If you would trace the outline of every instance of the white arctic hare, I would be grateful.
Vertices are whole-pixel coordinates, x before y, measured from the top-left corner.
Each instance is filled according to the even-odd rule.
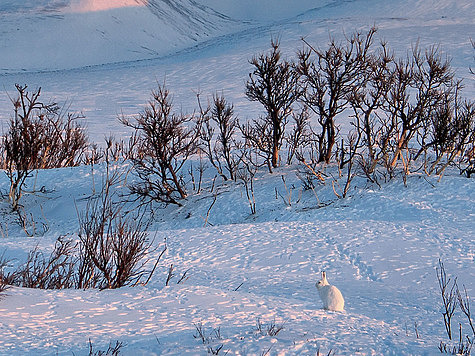
[[[328,310],[337,311],[344,311],[344,299],[340,291],[336,286],[330,285],[326,278],[326,273],[324,270],[322,273],[322,279],[316,283],[316,287],[318,290],[319,294],[324,306],[324,309]]]

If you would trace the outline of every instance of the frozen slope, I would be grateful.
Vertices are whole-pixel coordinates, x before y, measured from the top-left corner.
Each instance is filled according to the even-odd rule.
[[[151,58],[172,53],[212,37],[233,31],[238,27],[239,23],[191,0],[179,0],[175,1],[159,0],[142,1],[131,0],[114,4],[93,4],[62,1],[43,1],[34,5],[29,3],[22,7],[17,1],[0,4],[0,20],[2,27],[0,34],[0,71],[8,72],[64,69]]]
[[[170,0],[53,0],[28,1],[10,0],[0,4],[0,20],[2,27],[0,34],[0,72],[37,71],[65,69],[152,58],[167,55],[210,39],[240,30],[296,16],[307,11],[333,2],[331,0],[309,1],[301,1],[291,6],[285,1],[256,1]]]
[[[323,7],[327,5],[337,3],[339,0],[301,0],[297,1],[279,0],[243,0],[239,1],[225,0],[195,0],[200,3],[212,8],[230,17],[241,20],[248,21],[255,23],[268,23],[291,18],[301,14],[309,10]]]

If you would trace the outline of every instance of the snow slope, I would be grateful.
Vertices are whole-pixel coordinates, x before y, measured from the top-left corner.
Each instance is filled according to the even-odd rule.
[[[317,194],[326,207],[320,207],[312,191],[303,191],[294,168],[288,166],[271,175],[262,171],[256,181],[257,215],[250,214],[241,184],[218,182],[217,201],[210,213],[208,227],[203,227],[205,215],[213,199],[211,170],[203,183],[204,191],[191,196],[183,208],[172,207],[155,210],[156,217],[150,233],[157,248],[151,255],[156,258],[166,240],[168,250],[153,279],[147,286],[108,291],[46,291],[10,288],[0,302],[0,354],[84,354],[90,338],[96,348],[104,350],[110,342],[121,341],[127,344],[122,350],[124,354],[160,355],[206,354],[207,347],[220,347],[229,354],[260,354],[270,349],[270,354],[315,354],[318,349],[327,352],[331,349],[338,355],[430,355],[436,353],[439,341],[445,340],[435,270],[439,258],[444,261],[449,276],[459,276],[459,283],[466,285],[470,296],[475,298],[475,242],[473,238],[475,180],[461,177],[453,170],[439,183],[436,177],[425,178],[415,175],[409,178],[407,186],[398,181],[369,188],[363,179],[355,182],[349,198],[338,201],[329,185],[317,187]],[[47,253],[58,235],[75,232],[75,204],[81,212],[94,182],[99,181],[101,169],[97,166],[95,180],[86,167],[38,172],[36,183],[45,186],[46,195],[25,197],[24,206],[41,223],[40,205],[51,229],[45,236],[25,239],[4,211],[3,232],[8,225],[8,235],[0,239],[0,248],[8,256],[23,260],[30,249],[37,245]],[[330,281],[342,291],[346,301],[345,313],[323,311],[315,285],[321,270],[326,270]],[[188,270],[189,278],[183,283],[164,287],[167,270],[172,263],[178,276]],[[284,324],[284,329],[274,338],[258,331],[257,320],[266,326]],[[204,346],[195,336],[198,324],[202,325],[211,341]],[[288,189],[292,190],[291,207],[283,202],[287,195],[280,176],[285,175]],[[0,181],[2,191],[7,186],[4,176]],[[213,332],[219,328],[220,337]]]
[[[215,172],[208,168],[201,193],[193,193],[183,207],[157,208],[150,234],[155,246],[149,268],[166,240],[169,249],[149,285],[110,291],[85,290],[48,291],[11,288],[0,296],[0,355],[87,355],[90,339],[96,349],[105,350],[110,342],[121,341],[127,344],[121,350],[124,355],[202,355],[223,345],[220,355],[311,354],[333,352],[337,355],[434,355],[445,338],[435,268],[440,257],[450,276],[458,276],[460,285],[465,284],[472,301],[475,297],[475,201],[475,181],[459,176],[456,170],[448,171],[444,179],[412,175],[405,186],[399,179],[378,187],[356,178],[347,199],[337,199],[329,182],[314,192],[302,190],[297,167],[284,167],[271,175],[261,170],[255,182],[257,214],[251,215],[242,184],[217,181],[217,199],[210,212],[207,227],[203,225],[214,197],[210,190]],[[0,3],[0,84],[11,96],[14,82],[43,87],[44,98],[68,102],[72,110],[83,111],[92,140],[100,143],[110,132],[119,137],[127,134],[117,122],[117,115],[137,113],[148,98],[151,89],[164,80],[173,91],[176,108],[190,113],[196,107],[195,92],[202,91],[204,98],[219,90],[233,103],[241,119],[256,117],[262,110],[243,96],[245,79],[250,69],[248,59],[268,48],[270,36],[280,37],[284,53],[291,58],[301,46],[301,37],[324,47],[330,35],[338,37],[377,24],[379,36],[402,54],[418,41],[424,46],[436,43],[450,57],[459,77],[465,79],[465,97],[474,98],[474,80],[467,69],[474,64],[470,40],[475,29],[473,4],[467,0],[448,0],[262,1],[196,0],[133,2],[48,0],[30,1],[8,0]],[[0,253],[20,264],[35,245],[48,254],[59,235],[77,238],[77,211],[83,211],[88,197],[99,189],[104,169],[98,166],[39,171],[28,183],[43,188],[41,194],[29,194],[22,198],[25,209],[34,218],[38,232],[47,227],[45,235],[29,238],[15,222],[5,198],[0,199]],[[346,304],[345,313],[324,312],[315,285],[321,270],[326,270],[330,281],[342,291]],[[177,276],[189,270],[186,282],[164,286],[169,265],[174,264]],[[0,119],[4,122],[12,113],[8,95],[0,94]],[[270,336],[258,331],[258,319],[266,328],[273,323],[285,327],[277,336]],[[207,345],[194,336],[200,322],[209,338]],[[7,177],[0,174],[0,192],[7,192]],[[33,30],[47,47],[38,45],[30,35]],[[285,203],[289,198],[281,176],[292,193],[290,206]]]
[[[175,52],[208,38],[232,31],[238,28],[238,23],[212,10],[189,0],[168,1],[164,0],[136,1],[48,1],[44,0],[24,7],[21,0],[0,4],[0,20],[2,24],[2,33],[0,37],[0,70],[6,72],[65,69],[117,62],[151,58]]]
[[[271,37],[280,37],[283,54],[290,58],[302,47],[301,36],[316,45],[326,46],[330,35],[339,38],[356,30],[366,30],[374,24],[380,28],[376,38],[386,40],[400,56],[418,42],[423,47],[438,44],[442,53],[449,56],[459,78],[464,78],[465,86],[464,92],[466,97],[473,97],[475,93],[475,81],[468,68],[475,67],[470,39],[475,31],[475,12],[470,0],[433,2],[429,0],[410,2],[406,0],[388,1],[357,0],[352,2],[335,1],[325,6],[307,9],[292,5],[289,10],[290,16],[305,11],[302,15],[284,20],[245,23],[238,31],[232,26],[226,27],[226,36],[217,31],[206,41],[197,43],[194,47],[184,49],[172,55],[144,57],[141,53],[138,57],[151,59],[62,71],[38,73],[27,67],[28,73],[9,71],[23,61],[39,60],[49,63],[54,60],[54,55],[47,53],[38,59],[25,56],[13,57],[8,50],[1,50],[0,61],[5,58],[6,71],[0,70],[0,85],[12,96],[15,83],[29,84],[32,88],[42,86],[45,98],[63,102],[67,101],[72,110],[80,111],[85,114],[92,141],[102,142],[104,134],[115,133],[120,135],[125,132],[117,125],[117,116],[121,114],[130,115],[136,114],[149,97],[151,89],[156,87],[156,83],[165,81],[173,93],[177,109],[189,113],[197,108],[195,92],[200,91],[204,97],[220,91],[234,104],[237,114],[244,120],[263,113],[258,104],[249,102],[244,95],[244,83],[251,68],[248,61],[253,56],[266,50]],[[118,50],[120,59],[130,55],[125,45],[104,51],[88,52],[94,63],[109,63],[116,60],[113,56]],[[11,113],[11,104],[7,95],[0,96],[0,120],[4,121]],[[136,35],[134,26],[127,22],[127,27],[117,26],[132,37]],[[137,8],[122,8],[117,10],[133,17]],[[136,49],[145,44],[140,42],[146,35],[142,33],[132,45]],[[88,14],[84,16],[111,16],[107,11]],[[225,11],[224,4],[238,4],[232,1],[223,1],[220,10]],[[229,5],[229,16],[236,16],[233,5]],[[66,62],[77,60],[65,53]],[[0,41],[10,41],[9,37],[0,36]],[[11,40],[18,46],[23,42]],[[109,34],[114,32],[105,28]]]

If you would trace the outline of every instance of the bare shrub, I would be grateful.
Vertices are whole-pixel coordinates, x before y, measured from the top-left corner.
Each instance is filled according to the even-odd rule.
[[[244,139],[245,139],[243,150],[243,158],[246,153],[249,157],[250,156],[247,151],[252,150],[252,154],[254,155],[253,159],[244,158],[246,160],[256,166],[266,165],[269,171],[272,172],[273,137],[272,131],[272,127],[269,121],[265,120],[265,118],[260,118],[259,120],[253,119],[252,122],[248,122],[240,126],[240,130]]]
[[[441,341],[439,345],[439,352],[447,354],[469,356],[475,341],[475,330],[470,309],[470,302],[465,286],[463,295],[458,286],[456,277],[452,282],[447,276],[443,262],[440,259],[436,270],[443,307],[442,314],[447,336],[450,341],[456,341],[451,345],[445,342]],[[466,320],[472,335],[464,335],[462,322],[459,322],[458,333],[458,339],[454,340],[452,325],[452,320],[458,306]]]
[[[255,176],[257,172],[258,167],[250,161],[244,158],[242,166],[237,172],[237,178],[243,183],[245,191],[251,214],[256,214],[256,201],[254,193],[254,182]],[[246,156],[246,153],[242,154]]]
[[[207,346],[207,353],[213,355],[219,355],[220,351],[223,349],[224,345],[222,344],[214,347],[209,344],[222,339],[220,327],[212,330],[210,335],[206,330],[202,323],[200,322],[194,325],[197,333],[193,335],[194,338],[200,340],[203,344]]]
[[[344,178],[344,185],[342,188],[337,179],[333,179],[332,184],[333,190],[336,196],[340,199],[346,198],[352,182],[356,175],[356,171],[355,167],[356,163],[356,157],[360,157],[358,150],[360,149],[360,145],[361,135],[352,131],[346,138],[346,140],[342,140],[340,152],[339,174],[339,178]],[[346,167],[346,174],[342,172]]]
[[[106,175],[102,190],[98,197],[93,197],[89,200],[85,210],[79,217],[79,239],[78,288],[90,288],[97,287],[101,289],[111,289],[118,288],[138,282],[147,272],[143,269],[150,244],[146,230],[148,225],[144,220],[144,215],[139,212],[135,213],[124,210],[125,202],[116,200],[116,194],[113,190],[114,186],[121,182],[123,173],[107,164],[106,169]]]
[[[42,216],[42,220],[35,217],[32,213],[28,213],[20,204],[16,211],[17,217],[17,221],[27,236],[31,237],[34,236],[42,236],[49,231],[49,224],[43,213]],[[41,205],[40,206],[41,211],[43,212]]]
[[[393,142],[391,146],[392,151],[388,162],[393,168],[400,159],[406,171],[410,163],[413,158],[410,143],[421,129],[427,124],[433,115],[444,103],[454,88],[454,74],[448,59],[442,58],[437,47],[432,47],[425,51],[425,55],[416,45],[406,60],[400,60],[395,63],[394,72],[396,83],[389,92],[384,108],[387,114],[390,129],[387,134]]]
[[[313,143],[314,137],[314,133],[310,125],[310,117],[308,109],[305,105],[300,111],[292,113],[293,124],[292,128],[289,133],[285,136],[285,140],[287,144],[288,149],[287,164],[292,164],[294,158],[303,157],[303,151]]]
[[[462,156],[462,158],[458,164],[460,172],[460,174],[464,174],[469,178],[471,178],[471,174],[475,174],[475,143],[469,145],[465,151]]]
[[[8,277],[8,283],[12,285],[28,288],[51,289],[58,289],[71,288],[75,286],[75,259],[74,254],[75,244],[71,240],[61,237],[56,241],[53,252],[49,256],[45,256],[44,253],[37,248],[29,252],[26,262]]]
[[[127,172],[118,167],[112,165],[110,153],[111,144],[106,151],[106,173],[102,189],[99,195],[90,198],[83,213],[79,215],[79,241],[76,245],[69,240],[61,238],[56,242],[54,250],[48,258],[36,248],[29,253],[26,263],[22,265],[16,270],[7,275],[3,271],[2,263],[0,259],[0,280],[4,283],[30,288],[52,289],[75,288],[85,289],[90,288],[111,289],[129,285],[148,284],[161,258],[166,251],[166,247],[159,256],[151,271],[147,271],[144,267],[149,260],[147,257],[151,244],[148,238],[146,216],[143,211],[125,210],[127,202],[117,195],[116,186],[123,183],[124,176]]]
[[[389,178],[395,177],[397,163],[401,162],[404,178],[410,171],[410,167],[418,158],[423,157],[422,164],[427,174],[442,174],[448,166],[458,164],[462,173],[470,174],[473,160],[471,151],[474,145],[474,103],[461,98],[462,82],[454,80],[454,72],[448,59],[441,56],[438,47],[430,47],[424,52],[416,45],[405,59],[396,59],[388,48],[387,44],[382,42],[378,50],[365,55],[366,65],[361,67],[363,80],[351,90],[347,97],[353,112],[351,123],[358,138],[355,157],[357,157],[362,171],[372,182],[378,182],[378,165],[383,166]]]
[[[423,132],[418,136],[423,136],[428,131],[429,142],[424,142],[421,149],[426,155],[430,155],[426,159],[430,165],[426,168],[427,174],[442,174],[449,165],[454,164],[457,158],[462,161],[467,159],[466,154],[470,155],[470,149],[475,143],[475,103],[467,101],[460,102],[458,84],[453,95],[447,94],[440,104],[431,115],[428,130],[421,130]]]
[[[336,143],[337,135],[336,117],[346,109],[349,96],[356,87],[366,80],[365,74],[368,63],[367,59],[376,29],[372,27],[367,34],[356,33],[347,39],[345,44],[339,44],[332,38],[329,47],[325,50],[317,49],[304,40],[308,48],[298,53],[299,60],[297,69],[301,76],[301,84],[303,88],[302,100],[317,116],[321,131],[318,135],[318,150],[319,154],[318,161],[329,163],[333,153],[333,147]]]
[[[284,328],[286,321],[280,324],[276,323],[275,319],[268,324],[265,324],[261,322],[259,318],[258,318],[256,322],[256,332],[261,335],[264,336],[268,335],[273,337],[278,335]]]
[[[202,191],[203,187],[202,185],[203,181],[204,174],[209,167],[204,161],[200,151],[199,158],[199,162],[197,166],[192,164],[194,163],[190,161],[190,165],[188,171],[189,175],[191,179],[192,190],[196,193],[198,194]],[[197,175],[195,174],[198,173]]]
[[[166,280],[165,285],[167,286],[169,285],[171,281],[176,275],[174,271],[174,266],[175,265],[171,264],[168,271]],[[187,275],[190,269],[187,269],[181,276],[177,281],[176,284],[180,284],[187,280],[188,280],[189,277]]]
[[[443,305],[443,317],[445,329],[448,336],[451,341],[452,339],[452,318],[455,312],[457,306],[456,281],[452,283],[450,278],[448,278],[443,264],[439,259],[439,265],[437,269],[436,269],[440,292]]]
[[[81,219],[79,266],[79,273],[78,288],[85,288],[97,287],[101,289],[114,289],[137,282],[145,273],[143,269],[144,261],[149,244],[147,237],[148,235],[144,230],[144,225],[140,219],[136,220],[130,216],[120,216],[120,209],[111,207],[108,201],[102,201],[98,204],[94,203],[89,206],[85,215]]]
[[[88,355],[91,356],[116,356],[120,354],[120,350],[127,345],[123,342],[116,341],[115,344],[111,342],[106,350],[95,350],[91,340],[89,340],[89,351]]]
[[[297,189],[296,188],[293,184],[287,187],[287,183],[285,178],[284,175],[281,175],[281,179],[283,183],[285,194],[281,194],[275,187],[276,195],[276,200],[278,194],[281,198],[283,202],[287,207],[291,207],[293,203],[292,196],[293,191]],[[302,189],[300,189],[295,203],[298,204],[300,201],[302,193]]]
[[[0,279],[0,293],[2,293],[6,290],[7,290],[9,286],[8,285],[8,284],[4,282],[4,281]],[[0,298],[1,300],[1,296],[0,294]]]
[[[347,98],[353,112],[351,125],[352,124],[357,135],[362,147],[358,147],[360,163],[363,170],[367,177],[374,182],[378,180],[375,174],[376,168],[388,151],[388,146],[390,142],[387,138],[388,123],[380,121],[382,108],[392,86],[395,82],[391,64],[394,63],[394,58],[388,49],[387,44],[383,42],[377,52],[366,56],[366,65],[363,69],[365,78],[358,86],[354,86]]]
[[[238,120],[234,113],[234,109],[232,105],[228,103],[224,97],[217,94],[213,98],[213,104],[205,109],[201,106],[200,100],[198,94],[198,99],[201,115],[201,119],[203,124],[200,136],[202,142],[201,146],[211,164],[217,171],[220,176],[225,180],[236,180],[236,172],[239,165],[240,159],[236,153],[239,145],[234,138],[235,133],[239,126]]]
[[[6,290],[8,289],[11,284],[12,278],[11,274],[6,274],[4,270],[9,265],[9,261],[3,257],[5,256],[3,254],[0,258],[0,293],[2,293]],[[0,297],[1,299],[1,294]]]
[[[250,62],[254,67],[254,71],[249,74],[249,79],[246,85],[246,94],[250,101],[257,101],[263,105],[266,111],[267,115],[259,120],[253,120],[252,124],[244,125],[241,130],[247,142],[263,153],[270,171],[279,166],[279,153],[283,140],[288,119],[292,112],[292,107],[295,102],[300,96],[300,90],[298,86],[298,73],[294,71],[290,62],[281,59],[281,55],[279,47],[279,42],[271,40],[272,51],[268,54],[263,54],[253,58]]]
[[[140,181],[130,187],[131,191],[147,201],[156,201],[181,205],[180,200],[185,199],[187,195],[181,172],[184,164],[191,154],[196,153],[200,129],[200,122],[194,122],[194,117],[172,113],[173,106],[169,91],[163,86],[159,85],[158,89],[152,92],[152,97],[144,111],[137,116],[133,122],[123,116],[120,121],[125,125],[134,129],[137,137],[137,155],[131,159]]]
[[[14,108],[14,114],[9,123],[9,128],[3,139],[3,166],[10,181],[9,197],[13,210],[17,210],[26,185],[26,180],[34,169],[54,168],[78,165],[88,143],[87,137],[83,129],[76,120],[80,118],[78,114],[65,113],[56,103],[46,104],[40,100],[41,88],[31,93],[27,92],[27,86],[21,86],[17,84],[18,97],[12,101]]]
[[[457,289],[457,298],[459,305],[460,309],[467,319],[469,325],[471,329],[473,335],[475,336],[475,327],[471,316],[470,303],[470,299],[467,293],[465,286],[463,286],[464,293],[462,294],[458,288]]]
[[[105,147],[98,146],[97,144],[91,144],[83,156],[83,163],[92,166],[101,162],[108,160],[112,162],[116,162],[130,160],[134,158],[137,152],[137,136],[133,134],[126,140],[117,138],[111,135],[105,138]]]

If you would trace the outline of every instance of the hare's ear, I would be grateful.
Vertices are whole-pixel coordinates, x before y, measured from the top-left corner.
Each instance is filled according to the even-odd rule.
[[[326,279],[326,272],[324,271],[322,271],[322,279]]]

